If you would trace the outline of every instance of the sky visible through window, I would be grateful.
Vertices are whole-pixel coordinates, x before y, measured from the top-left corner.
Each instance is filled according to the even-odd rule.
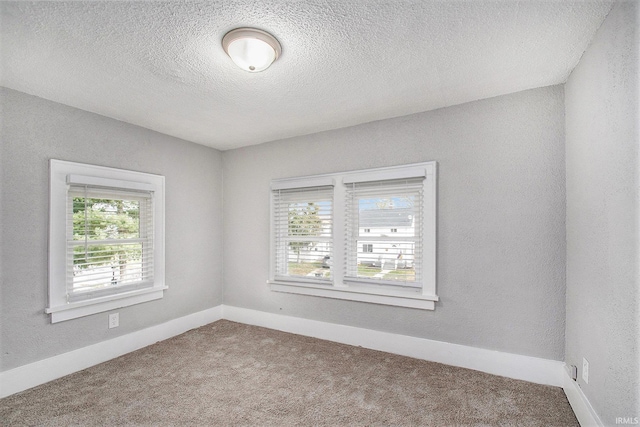
[[[405,208],[412,208],[414,205],[414,199],[413,195],[408,197],[383,197],[361,198],[359,200],[359,211],[367,210],[380,209]]]

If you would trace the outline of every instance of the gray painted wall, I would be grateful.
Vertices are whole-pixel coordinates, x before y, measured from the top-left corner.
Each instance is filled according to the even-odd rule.
[[[222,159],[219,151],[164,135],[146,129],[0,87],[0,105],[2,109],[0,212],[1,287],[0,316],[1,370],[6,370],[213,307],[222,303]],[[107,325],[107,312],[51,325],[43,310],[47,305],[48,178],[48,162],[50,158],[95,164],[164,175],[166,179],[166,282],[169,287],[163,299],[117,310],[120,314],[120,328],[108,330]]]
[[[566,362],[579,367],[578,383],[605,425],[615,425],[615,417],[640,417],[640,332],[639,227],[640,209],[639,186],[639,158],[640,130],[638,66],[640,59],[639,25],[640,7],[637,2],[621,2],[613,8],[565,86],[566,101],[567,287]],[[589,384],[581,379],[583,356],[590,362]]]
[[[564,353],[565,288],[565,189],[564,107],[563,86],[553,86],[475,102],[445,109],[223,152],[224,176],[224,300],[226,304],[270,312],[563,361]],[[402,164],[431,160],[439,162],[437,289],[440,299],[435,312],[272,292],[267,287],[269,251],[269,185],[271,179]]]

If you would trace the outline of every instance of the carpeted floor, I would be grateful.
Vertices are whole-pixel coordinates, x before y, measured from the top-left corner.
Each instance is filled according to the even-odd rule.
[[[8,425],[68,426],[166,425],[223,426],[228,425],[317,426],[411,425],[438,426],[578,426],[577,421],[561,389],[514,380],[473,371],[241,324],[222,320],[85,370],[0,400],[0,424]]]

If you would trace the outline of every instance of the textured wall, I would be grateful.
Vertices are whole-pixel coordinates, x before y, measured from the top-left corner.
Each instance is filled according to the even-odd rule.
[[[224,168],[224,204],[225,304],[354,326],[563,361],[564,351],[565,283],[565,180],[563,87],[553,86],[490,99],[420,114],[223,152]],[[439,161],[437,289],[440,299],[435,312],[272,292],[267,288],[269,249],[269,185],[271,179],[401,164],[430,160]]]
[[[1,283],[0,321],[1,369],[5,370],[141,329],[218,305],[222,302],[222,168],[220,152],[145,129],[0,87],[0,104],[2,108],[0,215]],[[120,309],[120,328],[108,330],[107,313],[102,313],[52,325],[44,311],[47,304],[48,162],[50,158],[95,164],[164,175],[166,179],[166,283],[169,287],[163,299]]]
[[[579,367],[578,383],[606,425],[615,425],[616,417],[640,417],[640,365],[639,256],[639,159],[640,129],[638,68],[640,44],[638,29],[640,25],[640,6],[634,2],[622,2],[616,5],[602,26],[565,86],[566,101],[567,285],[566,362]],[[589,385],[581,379],[583,356],[590,362]]]

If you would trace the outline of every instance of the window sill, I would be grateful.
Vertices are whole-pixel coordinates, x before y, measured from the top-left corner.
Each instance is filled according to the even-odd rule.
[[[271,291],[296,294],[365,302],[370,303],[428,310],[435,310],[435,302],[439,300],[437,295],[423,295],[418,290],[376,289],[356,285],[344,286],[316,285],[304,283],[272,281],[268,281]]]
[[[128,292],[99,298],[71,303],[59,306],[50,307],[44,310],[47,314],[51,314],[51,323],[55,323],[111,310],[163,298],[164,290],[168,288],[165,286]]]

